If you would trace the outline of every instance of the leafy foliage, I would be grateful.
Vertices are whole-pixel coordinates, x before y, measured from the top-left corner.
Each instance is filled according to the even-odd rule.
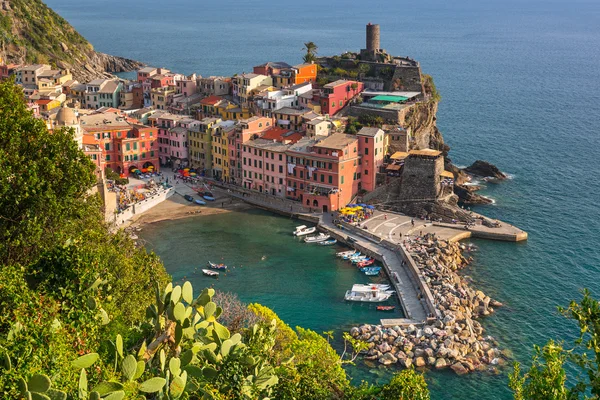
[[[571,302],[568,308],[558,308],[566,317],[575,320],[579,326],[580,334],[571,349],[565,350],[562,345],[550,340],[543,348],[535,347],[532,365],[526,373],[522,374],[520,364],[515,362],[513,373],[510,375],[509,386],[513,391],[515,400],[544,399],[575,399],[586,398],[589,393],[595,398],[600,397],[600,306],[588,290],[584,290],[581,302]],[[575,369],[577,372],[574,384],[568,384],[565,366]]]

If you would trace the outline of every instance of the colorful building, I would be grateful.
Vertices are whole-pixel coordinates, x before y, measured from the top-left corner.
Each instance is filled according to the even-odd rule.
[[[162,87],[154,88],[151,91],[151,103],[154,108],[158,110],[167,110],[172,101],[173,97],[176,93],[176,89],[171,86],[166,87]]]
[[[222,120],[218,118],[205,118],[200,120],[197,127],[190,129],[188,139],[188,149],[190,161],[190,167],[197,168],[209,173],[212,166],[212,139],[211,135],[212,131],[212,126]]]
[[[348,102],[364,90],[364,84],[360,82],[344,80],[339,80],[325,85],[321,91],[314,97],[321,104],[321,112],[324,114],[333,115],[339,111],[348,104]]]
[[[361,184],[360,189],[371,191],[375,189],[377,181],[376,177],[384,162],[385,152],[385,134],[382,129],[371,127],[363,127],[357,134],[359,145],[359,153],[362,159],[361,180]]]
[[[243,106],[247,107],[249,103],[249,99],[251,96],[253,91],[260,86],[271,86],[273,83],[272,77],[259,74],[250,73],[236,76],[233,80],[233,93],[234,99],[240,103]]]
[[[253,70],[254,74],[259,74],[268,76],[279,75],[282,70],[292,68],[292,66],[284,62],[268,62],[254,67]]]
[[[278,73],[273,73],[273,85],[279,88],[282,88],[309,82],[315,82],[317,75],[317,65],[309,63],[310,64],[301,64],[288,68],[282,68]]]
[[[234,130],[235,121],[229,120],[216,123],[211,127],[212,155],[212,166],[210,175],[215,179],[220,181],[229,182],[230,175],[229,154],[229,133]]]
[[[358,140],[356,136],[339,133],[335,133],[329,137],[319,140],[304,138],[287,150],[287,197],[301,202],[305,206],[326,212],[340,209],[350,202],[360,189],[361,169],[360,156],[358,150]]]

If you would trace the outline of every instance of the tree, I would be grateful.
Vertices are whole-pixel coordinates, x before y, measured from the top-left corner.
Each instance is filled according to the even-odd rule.
[[[88,191],[96,181],[93,163],[78,147],[73,138],[73,129],[62,129],[49,133],[43,120],[35,118],[24,102],[22,90],[11,82],[5,81],[0,83],[0,264],[31,261],[44,249],[68,238],[63,234],[69,231],[75,221],[85,219],[98,205],[88,195]]]
[[[583,293],[583,298],[580,303],[572,301],[567,309],[559,308],[560,312],[566,317],[577,321],[579,328],[579,336],[571,349],[565,350],[562,345],[558,344],[551,340],[541,349],[536,345],[531,368],[526,373],[521,374],[520,363],[515,363],[513,372],[510,376],[509,386],[513,391],[515,400],[552,399],[576,399],[585,398],[589,392],[594,398],[600,397],[600,306],[587,288]],[[565,366],[577,370],[575,384],[568,385],[566,377]]]
[[[383,389],[380,396],[381,399],[416,400],[429,400],[430,398],[429,391],[423,375],[418,373],[413,369],[407,369],[395,375],[388,384],[384,385]]]
[[[310,63],[315,61],[316,59],[316,55],[318,47],[314,42],[311,41],[309,42],[304,43],[304,49],[306,53],[303,58],[304,63]]]

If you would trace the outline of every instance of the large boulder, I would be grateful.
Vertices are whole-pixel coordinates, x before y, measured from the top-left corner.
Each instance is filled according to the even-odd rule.
[[[380,364],[387,365],[393,364],[397,363],[398,359],[391,353],[385,353],[384,355],[380,357],[378,361]]]
[[[463,366],[461,362],[456,362],[450,367],[456,374],[461,375],[467,374],[469,372],[468,369]]]
[[[499,180],[503,180],[507,179],[507,175],[503,173],[494,165],[488,162],[480,160],[477,160],[470,166],[464,169],[468,174],[476,175],[482,177],[489,177],[494,178]]]

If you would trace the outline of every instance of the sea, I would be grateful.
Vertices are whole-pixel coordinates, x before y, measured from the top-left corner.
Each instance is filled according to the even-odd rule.
[[[543,344],[552,337],[570,345],[577,334],[576,324],[557,313],[557,307],[581,298],[581,289],[588,288],[600,299],[600,132],[600,3],[596,0],[433,0],[421,2],[398,0],[260,1],[126,0],[46,0],[47,4],[63,16],[99,50],[188,74],[221,75],[250,72],[253,66],[268,61],[301,62],[303,42],[316,42],[319,55],[331,55],[364,47],[366,23],[381,24],[381,44],[389,53],[418,59],[424,72],[432,75],[442,98],[436,120],[455,164],[465,166],[478,159],[491,161],[512,178],[500,184],[487,183],[482,193],[495,201],[493,205],[474,207],[476,211],[512,223],[529,232],[529,241],[517,244],[476,240],[475,263],[465,271],[475,286],[506,305],[482,321],[488,333],[498,340],[501,347],[511,350],[516,361],[529,364],[534,344]],[[175,280],[192,279],[196,287],[209,285],[236,292],[244,302],[260,302],[274,309],[287,323],[322,331],[338,331],[356,322],[372,322],[380,316],[367,306],[347,305],[340,300],[344,292],[357,278],[356,271],[333,256],[335,249],[304,245],[288,235],[297,222],[259,211],[159,223],[142,232],[150,248],[158,253]],[[449,372],[426,372],[433,399],[511,399],[507,378],[508,367],[496,374],[482,373],[459,377]],[[217,281],[210,281],[197,272],[208,259],[230,263],[237,267]],[[356,380],[383,381],[389,377],[380,368],[360,364],[348,371]]]

